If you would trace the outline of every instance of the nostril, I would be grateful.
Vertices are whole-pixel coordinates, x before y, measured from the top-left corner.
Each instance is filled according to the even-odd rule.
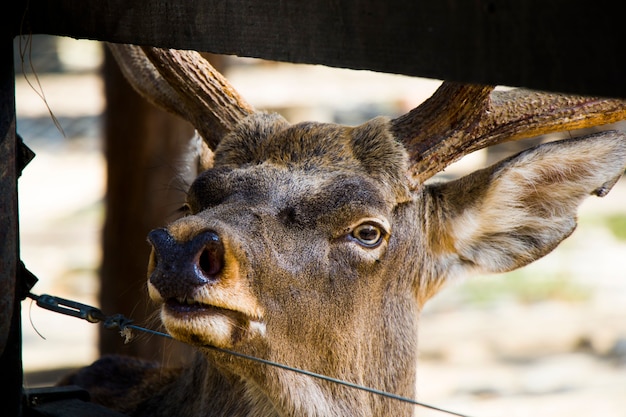
[[[197,274],[206,279],[214,279],[217,274],[222,270],[224,261],[224,247],[222,242],[218,235],[211,231],[205,231],[194,238],[193,241],[197,244],[201,245],[197,254],[196,262]]]
[[[222,253],[220,253],[219,247],[215,247],[215,245],[211,245],[204,248],[201,253],[198,261],[198,265],[202,274],[206,277],[213,277],[221,271],[222,267]]]

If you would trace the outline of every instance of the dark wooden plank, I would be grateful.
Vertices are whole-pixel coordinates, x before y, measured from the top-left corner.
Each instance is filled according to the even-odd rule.
[[[13,312],[17,260],[16,259],[17,249],[17,164],[16,145],[14,83],[12,53],[12,43],[10,38],[1,39],[0,56],[11,58],[2,60],[0,66],[0,159],[2,163],[0,171],[0,237],[0,290],[0,312]],[[10,314],[6,315],[2,314],[0,318],[0,354],[4,350],[10,326]]]
[[[623,80],[626,66],[620,52],[625,30],[617,5],[607,6],[604,2],[555,0],[548,2],[533,0],[510,2],[491,0],[408,1],[402,0],[372,1],[347,0],[343,1],[321,0],[303,2],[272,0],[187,1],[167,0],[29,0],[27,19],[19,19],[21,30],[94,39],[233,54],[284,61],[320,64],[469,82],[511,85],[558,91],[622,97],[626,97],[626,84]]]
[[[0,108],[0,370],[0,401],[2,405],[2,415],[13,416],[21,415],[22,364],[21,359],[21,323],[19,298],[16,289],[19,253],[17,195],[17,185],[18,169],[15,113],[13,59],[13,42],[11,37],[3,35],[0,39]]]

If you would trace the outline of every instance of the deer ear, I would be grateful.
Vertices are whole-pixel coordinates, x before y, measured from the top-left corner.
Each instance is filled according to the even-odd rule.
[[[426,188],[439,215],[437,224],[428,229],[429,242],[442,263],[447,276],[463,271],[474,270],[484,272],[504,272],[523,266],[547,254],[575,230],[577,208],[588,195],[605,196],[623,173],[626,157],[626,134],[610,131],[581,138],[545,144],[525,151],[504,161],[455,181],[430,186]]]
[[[178,177],[185,184],[190,185],[197,177],[201,173],[213,166],[214,154],[212,150],[208,146],[202,137],[196,132],[189,142],[185,152],[183,154],[180,163],[180,169],[178,173]]]

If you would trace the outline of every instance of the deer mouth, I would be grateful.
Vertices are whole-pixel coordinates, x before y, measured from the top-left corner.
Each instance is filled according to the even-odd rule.
[[[160,305],[160,314],[161,320],[167,332],[177,340],[200,347],[209,346],[224,348],[231,348],[238,343],[253,338],[265,336],[265,326],[262,309],[257,305],[251,297],[239,296],[234,303],[226,302],[232,299],[227,291],[214,288],[210,289],[204,288],[193,294],[169,294],[165,296],[149,281],[148,290],[151,299]]]
[[[196,300],[192,298],[182,297],[173,297],[165,300],[163,307],[169,314],[182,319],[189,318],[192,316],[201,316],[219,314],[227,315],[235,319],[244,320],[248,320],[247,316],[243,313],[231,309],[219,307]]]
[[[256,336],[265,336],[265,325],[260,317],[248,314],[240,310],[236,310],[226,307],[222,307],[189,297],[170,297],[162,301],[161,318],[166,329],[174,338],[186,343],[200,347],[213,346],[223,348],[232,348],[235,344]]]

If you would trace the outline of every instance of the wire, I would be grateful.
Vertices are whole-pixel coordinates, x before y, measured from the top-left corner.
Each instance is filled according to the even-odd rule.
[[[125,338],[129,341],[129,335],[126,333],[127,329],[131,329],[170,339],[174,339],[172,335],[132,324],[132,320],[120,314],[106,316],[97,308],[69,300],[44,294],[39,296],[29,293],[28,297],[36,301],[38,306],[59,313],[83,319],[93,323],[98,322],[103,322],[104,327],[110,329],[117,327]],[[399,401],[460,417],[471,417],[466,414],[459,413],[384,391],[356,384],[324,375],[241,353],[209,345],[203,345],[202,347],[252,361],[264,364],[344,386],[378,395]]]
[[[467,415],[455,412],[438,407],[425,403],[384,391],[352,383],[320,374],[271,361],[237,352],[209,345],[203,345],[202,347],[234,356],[290,371],[352,388],[383,396],[389,398],[419,406],[441,412],[461,417],[471,417]],[[125,327],[175,340],[171,335],[161,332],[131,324]]]

